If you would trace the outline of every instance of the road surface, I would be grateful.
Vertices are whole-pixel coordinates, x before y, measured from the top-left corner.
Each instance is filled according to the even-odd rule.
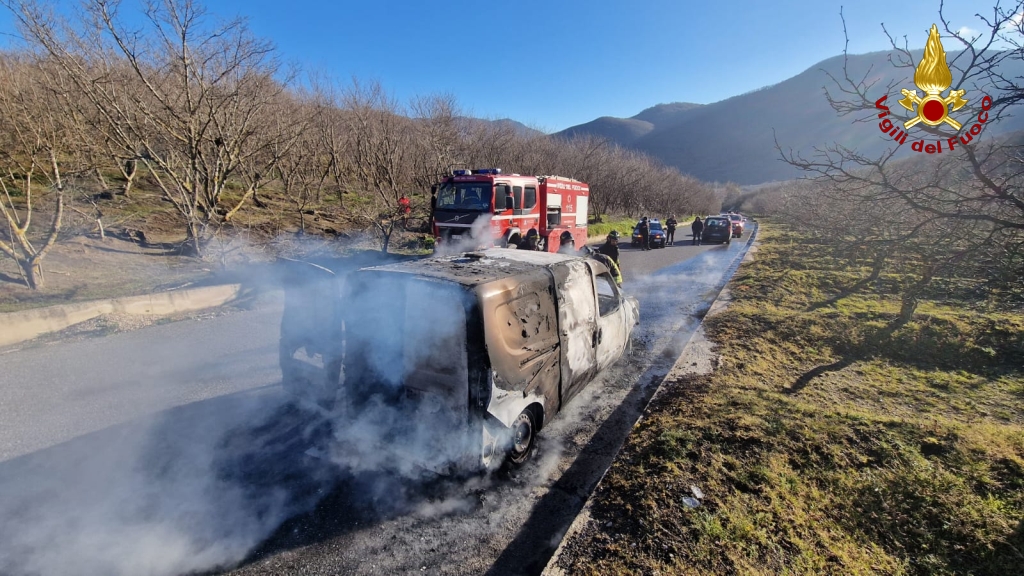
[[[632,353],[594,382],[542,431],[536,459],[515,475],[424,484],[379,473],[350,474],[301,456],[302,422],[281,389],[276,349],[282,303],[272,297],[253,309],[204,319],[176,322],[98,338],[26,347],[0,357],[0,574],[169,574],[227,572],[234,574],[528,574],[540,571],[646,403],[744,250],[745,241],[729,246],[675,246],[647,252],[621,247],[625,290],[640,299],[641,321]]]

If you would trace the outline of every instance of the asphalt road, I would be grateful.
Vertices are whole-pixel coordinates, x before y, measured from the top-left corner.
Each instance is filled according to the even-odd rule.
[[[537,458],[516,475],[424,484],[380,473],[346,473],[302,456],[303,420],[282,391],[276,355],[281,303],[271,298],[253,310],[144,328],[133,332],[26,348],[0,357],[0,574],[179,574],[233,569],[232,574],[537,574],[619,447],[660,378],[669,368],[745,246],[737,241],[730,246],[678,245],[643,253],[623,245],[621,258],[626,290],[640,299],[641,321],[632,353],[599,378],[541,433]]]

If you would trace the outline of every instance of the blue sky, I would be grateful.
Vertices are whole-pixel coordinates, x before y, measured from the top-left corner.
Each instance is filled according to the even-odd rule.
[[[709,0],[701,3],[682,0],[504,0],[478,1],[378,0],[357,2],[320,0],[206,0],[209,11],[225,17],[246,16],[256,34],[274,41],[284,58],[307,69],[327,72],[343,79],[378,80],[400,100],[433,93],[452,93],[470,115],[488,118],[511,118],[546,131],[555,131],[602,116],[631,116],[657,103],[681,101],[709,103],[782,81],[843,50],[840,2],[799,0],[751,1]],[[894,36],[908,35],[911,47],[923,47],[929,26],[937,20],[938,0],[855,0],[842,7],[850,34],[851,54],[887,49],[888,43],[880,25],[883,21]],[[945,14],[954,27],[982,28],[974,13],[991,14],[993,1],[947,0]],[[0,33],[13,34],[14,26],[6,9],[0,9]]]

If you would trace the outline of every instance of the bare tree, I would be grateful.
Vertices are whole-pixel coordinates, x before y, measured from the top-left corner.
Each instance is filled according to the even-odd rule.
[[[382,252],[388,251],[392,235],[402,215],[399,200],[410,188],[411,156],[409,119],[403,115],[398,104],[378,82],[364,86],[355,81],[344,94],[344,98],[350,154],[349,159],[352,177],[349,181],[364,197],[358,208],[357,216],[371,226],[379,237]]]
[[[414,158],[414,185],[421,190],[429,189],[430,186],[450,174],[452,167],[464,163],[467,155],[464,149],[464,120],[461,116],[457,100],[450,94],[414,98],[410,107],[413,117],[414,138],[413,143],[418,149]]]
[[[4,217],[4,224],[0,234],[0,251],[15,260],[24,281],[31,289],[39,289],[45,284],[41,261],[55,244],[61,229],[65,203],[65,167],[77,164],[76,149],[79,143],[68,137],[78,132],[71,126],[77,119],[62,110],[59,92],[67,89],[58,75],[43,74],[47,63],[36,59],[6,55],[0,59],[0,74],[5,80],[0,85],[0,193],[0,212]],[[48,226],[37,232],[33,227],[33,217],[44,199],[52,204]]]
[[[322,140],[323,134],[322,130],[304,128],[318,126],[327,106],[326,102],[314,94],[304,102],[292,106],[291,113],[281,116],[284,121],[303,126],[295,143],[286,154],[282,154],[277,166],[285,196],[293,202],[299,217],[300,233],[305,234],[305,215],[310,206],[317,206],[321,201],[323,191],[332,173],[332,157]]]
[[[130,158],[142,162],[182,218],[186,233],[186,245],[200,255],[209,224],[218,216],[217,208],[228,181],[252,155],[261,153],[273,137],[254,127],[267,107],[286,89],[272,45],[251,35],[244,21],[215,22],[194,0],[164,0],[145,5],[143,28],[123,21],[120,0],[85,0],[83,11],[61,20],[35,1],[3,0],[19,21],[24,37],[51,55],[97,110],[105,123],[105,136]]]
[[[870,213],[880,205],[906,223],[896,233],[877,222],[848,219],[836,237],[840,242],[859,237],[858,244],[873,246],[872,257],[884,261],[898,254],[912,280],[902,289],[900,323],[911,319],[919,297],[936,276],[968,269],[992,250],[1002,250],[995,242],[1018,243],[1024,228],[1024,183],[1020,142],[1004,138],[981,138],[982,129],[1009,116],[1010,109],[1024,98],[1024,87],[1007,70],[1024,59],[1021,48],[1023,1],[1006,8],[996,5],[987,17],[980,16],[987,29],[980,38],[964,38],[946,21],[940,4],[939,17],[945,37],[963,50],[950,56],[948,68],[938,29],[930,33],[921,68],[914,52],[892,40],[890,59],[895,71],[905,75],[879,90],[871,70],[856,75],[847,64],[841,77],[833,77],[825,95],[836,112],[866,124],[862,129],[908,129],[915,124],[919,134],[948,147],[940,157],[899,159],[897,140],[879,156],[869,156],[836,143],[806,156],[779,148],[783,159],[807,172],[817,182],[816,192],[833,206],[847,204],[856,207],[846,212]],[[921,105],[916,91],[902,90],[904,99],[888,98],[895,88],[911,76],[918,85],[940,93],[949,88],[948,104],[966,122],[945,121],[932,125],[909,118],[904,124],[895,111]],[[1011,50],[999,49],[1000,43],[1017,47]],[[812,210],[816,203],[808,201],[806,210]]]

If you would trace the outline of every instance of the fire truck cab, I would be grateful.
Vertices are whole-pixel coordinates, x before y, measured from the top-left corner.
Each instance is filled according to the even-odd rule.
[[[578,246],[584,245],[587,238],[587,219],[589,192],[587,184],[574,179],[556,176],[524,176],[517,174],[503,175],[500,169],[459,170],[435,187],[436,199],[434,203],[432,226],[434,236],[440,244],[457,244],[476,240],[475,244],[491,244],[502,247],[519,246],[532,228],[539,236],[540,249],[550,252],[557,252],[560,234],[568,230]]]

